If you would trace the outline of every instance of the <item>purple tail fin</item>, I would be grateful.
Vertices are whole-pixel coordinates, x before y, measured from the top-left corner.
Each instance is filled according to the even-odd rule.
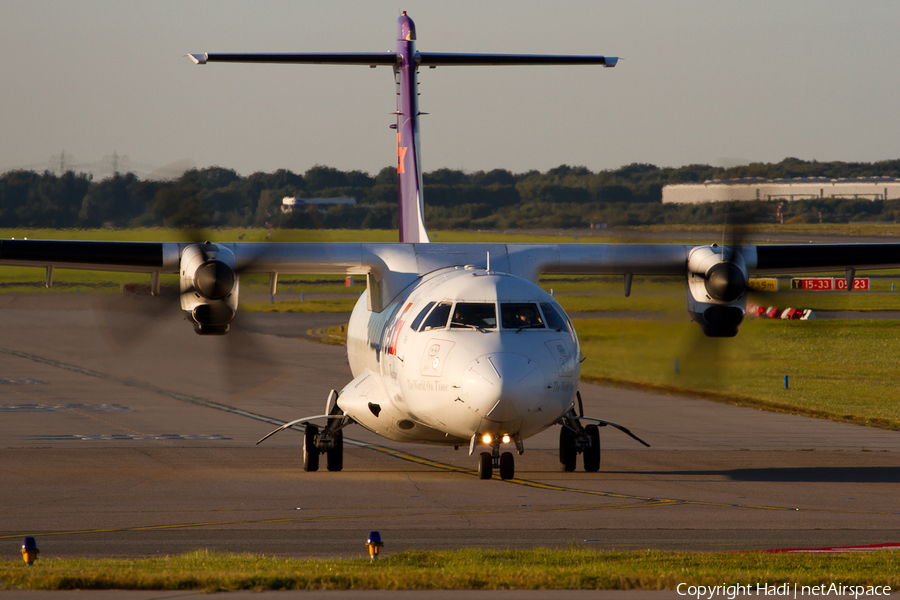
[[[424,223],[423,185],[419,144],[417,73],[415,42],[416,38],[414,21],[404,13],[398,18],[398,33],[397,46],[398,64],[394,66],[395,78],[398,86],[397,101],[397,121],[399,196],[399,242],[420,243],[430,242]]]

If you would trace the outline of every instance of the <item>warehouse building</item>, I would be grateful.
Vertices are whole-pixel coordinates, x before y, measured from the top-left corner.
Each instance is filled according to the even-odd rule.
[[[728,180],[714,180],[701,183],[680,184],[664,186],[662,192],[662,203],[692,204],[696,203],[728,201],[772,200],[787,201],[828,198],[864,200],[872,201],[877,200],[900,199],[900,179],[885,177],[845,179],[813,178],[771,180],[751,178]]]

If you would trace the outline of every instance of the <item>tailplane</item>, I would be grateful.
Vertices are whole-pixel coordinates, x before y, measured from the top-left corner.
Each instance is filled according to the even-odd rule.
[[[391,126],[397,130],[397,162],[399,186],[399,242],[416,243],[428,243],[429,239],[424,220],[423,184],[420,149],[419,120],[421,113],[418,108],[417,73],[419,67],[540,65],[547,66],[576,65],[600,65],[613,68],[619,59],[614,57],[574,55],[474,54],[448,53],[421,53],[415,50],[416,35],[415,24],[405,11],[398,19],[397,52],[367,53],[342,53],[192,54],[186,55],[196,64],[215,62],[302,64],[344,64],[393,67],[397,89],[397,123]]]

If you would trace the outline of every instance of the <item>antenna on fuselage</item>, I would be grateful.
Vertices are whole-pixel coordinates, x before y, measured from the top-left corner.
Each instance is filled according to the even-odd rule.
[[[489,274],[491,272],[490,263],[490,253],[491,252],[487,251],[487,265],[486,270]]]

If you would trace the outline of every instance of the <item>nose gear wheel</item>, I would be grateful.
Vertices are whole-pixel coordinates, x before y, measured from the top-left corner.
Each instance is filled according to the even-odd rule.
[[[505,480],[514,478],[515,471],[514,456],[511,452],[506,452],[500,453],[500,441],[495,441],[492,445],[492,452],[483,452],[479,455],[478,470],[478,475],[480,479],[491,479],[495,468],[499,469],[500,478]]]

